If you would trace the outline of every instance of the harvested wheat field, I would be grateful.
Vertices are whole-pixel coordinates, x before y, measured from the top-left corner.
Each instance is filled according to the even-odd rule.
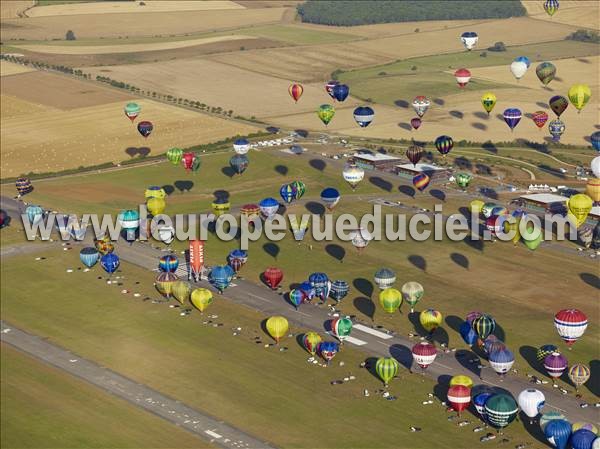
[[[18,64],[12,63],[8,61],[4,60],[0,60],[0,76],[4,77],[5,76],[26,73],[36,71],[36,69]]]
[[[59,109],[40,104],[33,103],[13,96],[2,94],[0,97],[0,114],[3,120],[14,117],[26,115],[31,115],[48,112],[59,112]]]
[[[34,4],[34,0],[12,0],[6,1],[7,0],[0,2],[0,19],[7,19],[19,17],[19,13],[21,13],[28,8],[32,7]]]
[[[568,24],[580,28],[584,27],[596,30],[600,29],[600,2],[592,0],[580,0],[576,1],[568,0],[561,0],[559,10],[551,17],[543,10],[544,2],[532,1],[522,1],[523,5],[526,9],[530,17],[546,21],[553,24],[558,23]]]

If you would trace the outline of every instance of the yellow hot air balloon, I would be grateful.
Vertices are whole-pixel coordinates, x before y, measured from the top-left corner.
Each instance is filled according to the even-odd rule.
[[[202,313],[213,301],[213,295],[211,291],[207,289],[203,288],[197,288],[192,291],[190,296],[190,300],[193,305]]]
[[[472,388],[473,384],[474,384],[472,379],[468,376],[464,375],[456,375],[451,378],[449,385],[452,386],[460,385],[464,386],[468,388]]]
[[[511,240],[515,246],[520,242],[521,236],[519,228],[521,219],[516,217],[515,222],[516,223],[510,224],[512,223],[505,222],[505,231],[510,232],[510,231],[514,231],[514,235]]]
[[[150,186],[145,190],[144,195],[145,199],[147,200],[154,197],[163,199],[167,196],[165,191],[163,187],[157,186]]]
[[[591,96],[591,90],[589,86],[585,84],[575,84],[569,89],[568,94],[569,99],[575,108],[580,112],[583,107],[587,104]]]
[[[593,178],[588,181],[586,188],[586,194],[596,203],[600,202],[600,178]]]
[[[432,309],[426,309],[420,313],[419,319],[421,325],[427,332],[432,333],[441,325],[442,321],[442,315],[439,311]]]
[[[569,213],[574,219],[578,228],[584,223],[587,217],[593,206],[593,200],[588,196],[584,194],[577,194],[567,199],[567,206]]]
[[[484,108],[488,114],[488,116],[493,109],[497,101],[497,100],[496,96],[492,93],[491,92],[487,92],[482,96],[481,101],[482,104]]]
[[[154,216],[155,216],[159,215],[163,213],[166,206],[166,201],[162,198],[152,197],[147,200],[146,206],[149,212]]]
[[[288,332],[289,326],[287,319],[281,316],[273,316],[268,318],[266,322],[266,328],[271,337],[278,343],[283,336]]]
[[[171,296],[172,292],[173,284],[178,281],[178,277],[174,273],[170,272],[162,272],[158,274],[158,275],[155,281],[156,287],[159,292],[163,295],[168,298]]]
[[[379,300],[381,305],[383,309],[386,313],[395,313],[399,308],[403,300],[402,295],[400,291],[394,288],[388,288],[381,291],[379,295]]]
[[[189,300],[191,291],[192,291],[192,287],[190,283],[182,280],[177,280],[173,285],[171,291],[176,300],[183,304]]]
[[[480,214],[482,210],[485,203],[481,200],[474,200],[470,202],[470,210],[472,214]]]

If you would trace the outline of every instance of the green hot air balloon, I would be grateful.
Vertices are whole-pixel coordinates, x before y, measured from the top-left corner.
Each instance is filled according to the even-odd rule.
[[[536,67],[536,74],[540,81],[546,86],[554,79],[556,72],[556,67],[552,63],[548,62],[543,62]]]
[[[124,109],[125,115],[133,122],[141,112],[141,108],[138,104],[134,102],[129,102],[131,103],[127,103]]]
[[[483,314],[473,320],[471,324],[473,330],[477,335],[481,341],[484,341],[488,336],[494,332],[496,326],[496,322],[492,316],[485,314]]]
[[[173,285],[171,291],[176,300],[182,304],[186,303],[190,299],[190,295],[192,291],[192,287],[190,283],[182,280],[177,280]]]
[[[317,114],[320,120],[327,126],[331,121],[335,114],[335,110],[332,105],[326,104],[324,104],[319,107]]]
[[[411,309],[411,313],[414,312],[414,306],[420,301],[424,294],[424,289],[422,285],[417,282],[412,281],[404,284],[401,289],[402,294],[402,298],[410,305]]]
[[[305,194],[306,190],[306,186],[304,182],[295,180],[291,183],[292,187],[295,187],[295,199],[298,200]]]
[[[167,154],[167,159],[174,165],[179,165],[182,159],[183,155],[183,150],[179,148],[172,148],[167,151],[166,156]]]
[[[496,394],[488,399],[485,404],[485,409],[488,421],[492,425],[497,428],[504,428],[516,418],[518,411],[518,406],[515,400],[510,396],[506,394]]]
[[[467,173],[461,172],[456,175],[456,184],[464,190],[467,188],[470,183],[472,179],[471,175]]]
[[[342,342],[349,337],[352,330],[352,321],[348,318],[337,318],[332,321],[331,326],[332,333]]]
[[[394,378],[398,374],[399,368],[399,363],[394,358],[388,357],[382,357],[377,360],[375,369],[377,374],[383,381],[386,388],[390,380]]]
[[[537,229],[532,226],[529,226],[526,231],[521,233],[522,240],[529,249],[533,251],[539,247],[543,240],[543,234],[540,229]]]
[[[379,297],[380,304],[385,312],[391,314],[396,312],[400,306],[402,302],[402,294],[397,289],[393,288],[388,288],[381,291]]]

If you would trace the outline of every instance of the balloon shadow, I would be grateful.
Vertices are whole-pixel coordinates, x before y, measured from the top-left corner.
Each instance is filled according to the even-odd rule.
[[[542,364],[543,363],[538,362],[537,357],[537,348],[528,345],[524,345],[519,348],[519,353],[524,360],[528,363],[530,367],[538,373],[538,374],[547,375],[546,371]]]
[[[457,316],[453,315],[448,315],[445,319],[446,324],[453,330],[458,333],[460,332],[460,327],[463,323],[465,320]]]
[[[480,130],[487,130],[488,128],[488,126],[483,123],[477,122],[472,122],[471,125],[474,128]]]
[[[470,160],[463,156],[459,156],[454,159],[454,165],[458,167],[460,169],[466,170],[470,170],[472,168],[472,164]]]
[[[447,402],[447,395],[449,388],[451,377],[450,375],[442,375],[438,377],[437,382],[433,389],[433,394],[439,401],[443,402]]]
[[[482,145],[482,149],[483,149],[491,153],[496,154],[498,153],[498,149],[495,144],[494,144],[491,142],[484,142]]]
[[[174,182],[175,189],[176,188],[181,192],[179,193],[188,192],[192,189],[194,185],[194,181],[182,180],[178,180]]]
[[[484,197],[496,200],[497,198],[498,200],[498,194],[494,189],[487,187],[485,187],[480,189],[480,192]]]
[[[229,166],[227,166],[222,168],[221,170],[223,174],[230,178],[233,178],[236,174],[235,170]]]
[[[305,204],[305,208],[312,214],[317,215],[321,215],[325,214],[325,207],[320,203],[319,203],[312,201],[310,201]]]
[[[276,165],[274,168],[275,171],[279,174],[283,176],[287,175],[288,171],[289,171],[287,166],[281,165]]]
[[[597,397],[600,397],[600,360],[594,359],[589,362],[590,372],[591,376],[587,383],[584,385],[591,393]]]
[[[320,159],[312,159],[309,161],[309,165],[313,168],[322,172],[326,167],[326,162]]]
[[[449,110],[449,115],[450,115],[455,118],[460,119],[462,120],[464,117],[464,113],[460,111],[456,110],[451,110],[450,112]]]
[[[374,377],[381,382],[382,382],[382,380],[379,376],[376,371],[376,364],[378,359],[375,357],[368,357],[365,361],[365,369]]]
[[[396,100],[394,102],[395,105],[401,108],[408,108],[410,104],[409,103],[408,101],[400,99]]]
[[[440,201],[444,202],[446,198],[446,194],[442,191],[438,189],[433,189],[429,191],[429,193],[430,195]]]
[[[585,273],[585,272],[579,274],[580,279],[585,283],[592,287],[596,289],[600,289],[600,277],[594,274],[590,273]]]
[[[481,361],[479,356],[474,352],[470,350],[460,349],[455,352],[455,357],[459,364],[472,373],[479,377],[481,376],[481,369],[477,367],[479,366]],[[471,363],[472,360],[475,360],[475,362]]]
[[[371,299],[374,290],[374,286],[372,282],[364,278],[356,278],[353,282],[353,287],[363,295]]]
[[[541,108],[544,109],[550,109],[548,104],[543,102],[536,102],[536,105]]]
[[[469,261],[467,257],[462,254],[454,252],[450,255],[451,260],[456,264],[461,267],[467,270],[469,270]]]
[[[403,122],[399,122],[397,126],[403,129],[408,131],[412,131],[413,128],[412,127],[410,124]]]
[[[280,251],[280,247],[277,244],[270,242],[263,244],[263,250],[269,255],[275,259],[277,259],[277,257]]]
[[[413,357],[411,349],[401,344],[392,344],[389,349],[390,355],[409,371],[411,370],[413,361]]]
[[[375,311],[375,304],[369,298],[363,297],[356,297],[353,302],[354,307],[361,313],[372,320],[373,320]]]
[[[412,198],[414,198],[416,192],[414,188],[407,185],[400,185],[398,188],[399,191],[404,194]]]
[[[332,331],[332,319],[328,319],[323,322],[323,330],[327,333],[331,333]]]
[[[433,103],[434,103],[441,106],[445,105],[445,100],[441,98],[435,98],[434,100],[433,98]]]
[[[162,188],[165,192],[167,195],[171,195],[175,190],[174,186],[170,185],[163,185]]]
[[[369,178],[369,182],[379,188],[388,192],[391,192],[392,188],[392,183],[380,177],[376,176],[372,176]]]
[[[421,270],[425,272],[426,270],[426,261],[422,256],[416,255],[410,255],[409,257],[408,255],[408,260],[412,265]]]
[[[475,116],[475,117],[483,120],[489,120],[489,114],[485,112],[479,111],[477,111],[472,114]]]
[[[304,345],[304,336],[307,334],[305,333],[300,333],[296,335],[295,340],[299,347],[302,348],[303,351],[305,351],[310,354],[310,353],[306,348]]]
[[[545,436],[539,424],[539,420],[530,418],[525,415],[522,410],[518,413],[520,414],[520,419],[527,432],[534,438],[539,442],[544,444],[544,446],[548,446],[548,441]]]
[[[276,134],[281,130],[277,127],[273,126],[269,126],[265,128],[267,132],[271,133],[272,134]]]
[[[230,193],[228,191],[219,189],[220,190],[215,190],[213,193],[213,195],[216,200],[220,200],[229,201],[230,197]]]
[[[483,252],[484,248],[484,240],[480,239],[472,239],[471,236],[466,236],[468,237],[462,240],[465,244],[471,248],[481,252]]]
[[[129,147],[125,149],[125,153],[132,158],[136,156],[145,157],[149,155],[151,151],[152,150],[148,147]]]
[[[418,312],[411,312],[408,314],[408,318],[411,323],[412,324],[414,329],[420,336],[425,337],[429,337],[429,332],[421,325],[420,320],[420,313]]]
[[[478,164],[475,164],[476,173],[480,175],[489,176],[492,174],[492,170],[490,166],[480,163],[476,163]],[[488,189],[491,190],[493,189]]]
[[[305,138],[307,138],[309,135],[309,131],[307,130],[301,129],[297,129],[293,131],[300,137]]]
[[[345,249],[339,245],[335,244],[330,244],[326,245],[325,250],[330,256],[334,258],[340,262],[343,262],[343,259],[346,253]]]
[[[442,327],[439,327],[435,329],[435,330],[431,335],[431,339],[432,341],[440,343],[441,345],[448,346],[449,342],[449,336],[446,330]]]

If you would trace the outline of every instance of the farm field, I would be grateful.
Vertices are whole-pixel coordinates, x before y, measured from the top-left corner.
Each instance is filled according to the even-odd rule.
[[[10,19],[18,17],[18,14],[22,12],[29,7],[33,6],[34,2],[33,0],[14,0],[10,1],[4,1],[0,3],[0,19]]]
[[[551,23],[562,23],[580,27],[584,27],[596,30],[600,28],[600,8],[597,2],[591,2],[583,0],[566,0],[560,2],[560,14],[556,14],[550,18],[543,8],[543,3],[528,1],[522,1],[523,5],[527,10],[528,15],[533,18]]]
[[[60,448],[71,447],[76,442],[87,447],[110,447],[131,448],[140,446],[153,447],[208,448],[213,446],[194,437],[185,431],[171,427],[160,419],[144,412],[81,381],[32,358],[3,343],[1,347],[2,385],[2,430],[1,443],[3,448]],[[56,404],[61,404],[60,411],[56,409]],[[35,426],[30,422],[35,415]]]
[[[18,64],[12,63],[5,60],[0,60],[0,76],[3,77],[13,75],[35,71],[35,69]]]

